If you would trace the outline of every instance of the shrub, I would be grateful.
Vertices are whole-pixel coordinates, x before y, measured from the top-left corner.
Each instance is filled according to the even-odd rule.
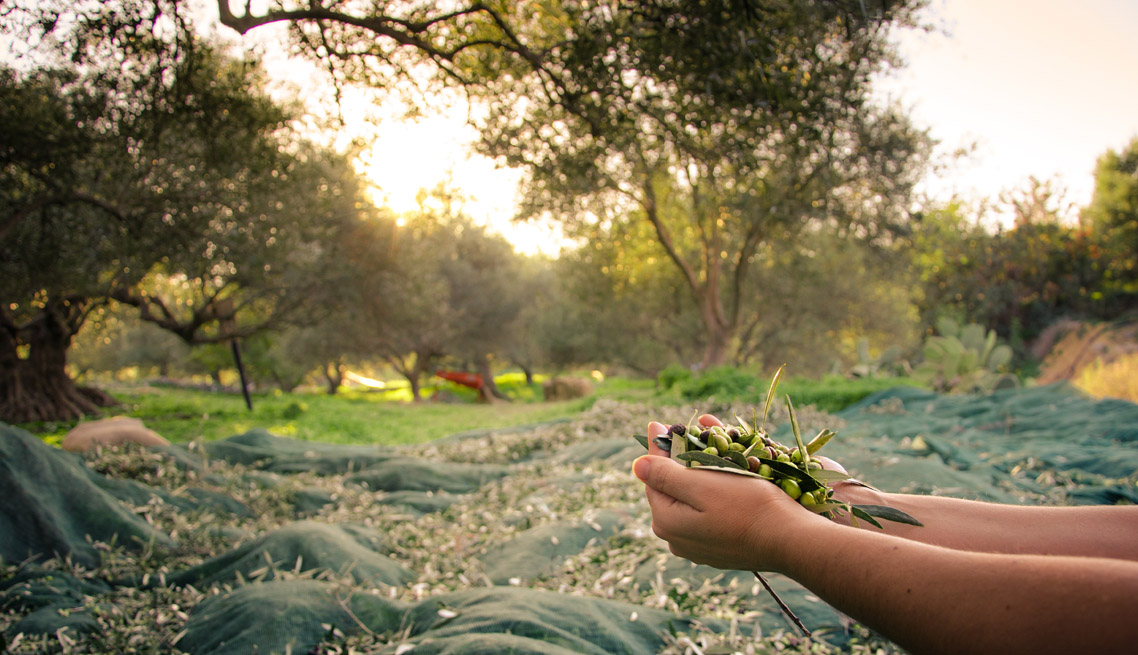
[[[733,367],[723,366],[709,369],[696,377],[691,377],[679,384],[679,390],[682,397],[687,400],[694,400],[705,399],[713,396],[721,400],[731,399],[743,397],[758,397],[767,387],[761,384],[758,378]]]
[[[660,389],[665,391],[673,389],[677,384],[690,380],[693,376],[689,369],[679,364],[672,364],[661,371],[657,376],[657,383]]]

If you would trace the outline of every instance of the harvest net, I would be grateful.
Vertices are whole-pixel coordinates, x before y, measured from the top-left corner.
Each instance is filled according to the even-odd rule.
[[[0,626],[10,651],[106,652],[155,648],[196,654],[261,653],[629,653],[738,651],[889,652],[896,648],[859,627],[792,581],[772,575],[773,588],[815,634],[814,644],[800,641],[782,613],[749,573],[718,571],[676,559],[650,531],[650,516],[629,464],[643,451],[631,437],[653,419],[684,422],[698,410],[750,418],[753,406],[651,407],[601,401],[577,420],[455,435],[415,447],[344,446],[297,441],[256,430],[221,441],[148,450],[125,448],[101,451],[83,459],[49,447],[21,430],[0,425]],[[799,410],[803,431],[839,430],[827,451],[857,476],[883,489],[1017,503],[1094,504],[1138,501],[1138,406],[1120,401],[1090,399],[1061,384],[978,396],[944,396],[906,387],[880,393],[836,415]],[[785,424],[773,437],[788,441]]]

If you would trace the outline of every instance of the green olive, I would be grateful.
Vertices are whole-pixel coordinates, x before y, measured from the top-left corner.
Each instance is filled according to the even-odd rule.
[[[715,448],[720,452],[725,452],[729,449],[731,442],[727,437],[717,432],[712,432],[707,443],[711,446]]]
[[[795,480],[787,478],[781,481],[780,485],[784,492],[796,500],[802,495],[802,491],[798,484]]]
[[[758,474],[762,476],[767,478],[771,478],[773,472],[770,466],[766,464],[761,464],[758,470]]]
[[[719,451],[715,446],[710,446],[701,451],[707,454],[717,456],[719,455]]]
[[[731,442],[728,447],[728,450],[738,452],[742,452],[746,450],[746,446],[744,444],[736,442]]]

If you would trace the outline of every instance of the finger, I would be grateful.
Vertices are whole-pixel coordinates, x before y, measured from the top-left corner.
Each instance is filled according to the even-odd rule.
[[[702,493],[712,476],[698,472],[690,470],[672,459],[643,456],[634,461],[633,472],[646,486],[646,492],[651,502],[661,494],[700,511],[703,509],[703,498],[712,497],[719,497],[719,494]]]
[[[848,471],[839,463],[825,456],[811,455],[811,458],[822,464],[823,469],[828,470],[837,471],[848,474]]]
[[[650,455],[667,457],[671,454],[659,447],[655,442],[656,437],[664,435],[668,433],[668,427],[658,422],[653,421],[649,423],[647,432],[648,444],[648,451]]]
[[[705,414],[699,417],[698,422],[705,427],[712,427],[714,426],[723,427],[724,425],[715,415]]]

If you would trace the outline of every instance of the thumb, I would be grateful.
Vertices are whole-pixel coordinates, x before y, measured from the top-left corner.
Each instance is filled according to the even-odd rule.
[[[633,463],[633,472],[649,489],[677,500],[698,510],[702,508],[701,496],[706,497],[698,492],[702,482],[710,481],[710,477],[705,475],[702,481],[699,472],[691,471],[676,461],[664,457],[642,456]]]

